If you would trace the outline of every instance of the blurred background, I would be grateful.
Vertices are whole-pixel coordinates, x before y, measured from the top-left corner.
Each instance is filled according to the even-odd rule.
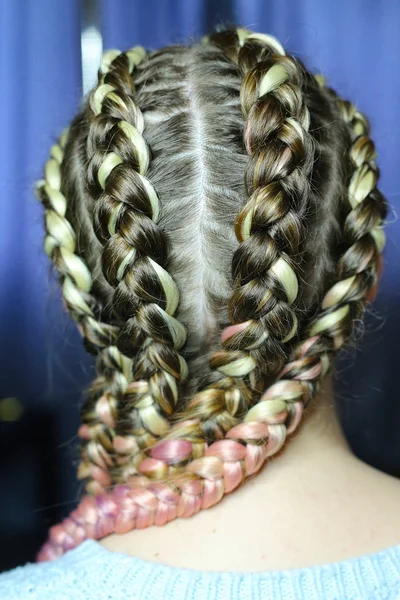
[[[94,83],[103,47],[125,49],[139,43],[151,50],[167,44],[186,41],[221,23],[235,23],[277,36],[287,50],[302,58],[310,69],[323,73],[341,96],[352,100],[370,119],[381,170],[381,188],[392,204],[383,278],[380,293],[365,326],[365,335],[360,349],[348,351],[341,359],[337,371],[337,398],[343,426],[356,455],[380,469],[400,476],[400,405],[397,378],[400,367],[400,251],[400,223],[395,223],[399,205],[400,57],[400,0],[179,0],[0,0],[0,194],[2,210],[0,224],[0,571],[33,559],[50,526],[72,510],[80,490],[75,478],[79,409],[82,391],[93,376],[93,360],[86,355],[75,327],[64,313],[59,292],[42,249],[43,231],[42,209],[32,193],[34,181],[39,178],[50,147],[79,107],[80,99]]]

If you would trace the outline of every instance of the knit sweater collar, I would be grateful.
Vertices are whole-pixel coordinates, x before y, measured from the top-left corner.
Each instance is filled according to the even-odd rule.
[[[69,567],[86,571],[89,577],[95,577],[102,591],[108,591],[112,595],[106,597],[115,598],[112,594],[122,588],[134,591],[132,598],[188,600],[220,600],[224,599],[257,600],[278,598],[282,600],[359,599],[397,599],[400,595],[400,545],[372,554],[326,565],[297,569],[263,572],[223,572],[199,571],[168,566],[110,551],[93,540],[87,540],[77,548],[67,553],[62,559]]]

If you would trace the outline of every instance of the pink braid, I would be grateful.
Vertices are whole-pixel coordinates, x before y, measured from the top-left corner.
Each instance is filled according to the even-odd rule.
[[[284,426],[287,434],[291,434],[298,428],[303,412],[303,402],[307,402],[311,395],[310,383],[316,385],[322,371],[326,371],[327,359],[326,353],[316,361],[315,365],[306,372],[302,371],[290,380],[280,379],[267,390],[259,402],[273,400],[279,395],[299,396],[299,401],[291,404],[291,408],[275,414],[268,421],[250,421],[235,426],[227,432],[225,439],[214,442],[209,446],[204,442],[204,455],[190,462],[185,471],[168,477],[169,466],[193,455],[192,441],[177,439],[163,440],[150,449],[151,456],[140,463],[138,471],[147,475],[133,476],[127,484],[115,486],[111,492],[95,496],[85,496],[71,515],[50,529],[48,542],[43,546],[37,557],[38,561],[53,560],[88,539],[100,539],[113,533],[125,533],[134,529],[141,529],[156,525],[161,526],[179,517],[186,518],[214,505],[262,467],[266,459],[277,452],[282,444],[282,438],[276,426]],[[288,364],[284,372],[297,368],[297,363],[311,352],[319,340],[319,336],[313,336],[299,347],[296,360]],[[151,479],[153,475],[162,473],[173,485]],[[180,428],[195,424],[195,420],[178,423],[172,428],[175,432]],[[240,443],[233,438],[246,439],[246,445]]]

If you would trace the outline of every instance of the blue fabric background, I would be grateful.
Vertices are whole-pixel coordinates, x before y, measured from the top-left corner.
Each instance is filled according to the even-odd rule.
[[[63,311],[59,291],[49,273],[49,265],[42,249],[43,234],[42,211],[32,192],[34,181],[39,178],[51,144],[78,108],[81,94],[81,68],[80,41],[82,17],[80,0],[0,0],[0,190],[1,202],[0,237],[0,358],[1,398],[16,397],[25,409],[18,422],[0,422],[0,533],[8,550],[0,554],[0,569],[31,558],[48,525],[73,508],[78,489],[75,479],[76,435],[81,390],[93,376],[93,362],[84,353],[78,333]],[[400,475],[400,413],[397,382],[399,363],[400,314],[399,223],[394,222],[399,203],[398,187],[400,80],[400,2],[394,0],[237,0],[101,0],[97,3],[104,47],[124,48],[140,43],[152,49],[203,33],[217,23],[234,22],[278,36],[287,49],[302,58],[310,68],[323,73],[342,97],[350,98],[370,119],[381,166],[381,187],[392,207],[381,290],[373,311],[366,321],[366,336],[360,349],[348,351],[339,364],[337,389],[343,424],[356,454],[380,468]]]

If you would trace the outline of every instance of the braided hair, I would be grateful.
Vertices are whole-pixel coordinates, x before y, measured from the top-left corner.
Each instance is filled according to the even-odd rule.
[[[65,305],[80,328],[88,350],[97,355],[98,376],[89,389],[82,409],[80,478],[85,479],[88,493],[67,519],[53,527],[39,559],[54,558],[88,537],[99,538],[192,515],[211,506],[261,469],[267,458],[277,453],[297,428],[339,349],[348,341],[376,283],[384,242],[383,226],[387,203],[376,187],[379,174],[367,119],[307,70],[300,60],[287,54],[273,36],[235,29],[217,32],[190,47],[172,46],[148,55],[140,48],[106,53],[99,71],[98,83],[69,129],[54,147],[38,190],[46,211],[45,249],[59,273]]]

